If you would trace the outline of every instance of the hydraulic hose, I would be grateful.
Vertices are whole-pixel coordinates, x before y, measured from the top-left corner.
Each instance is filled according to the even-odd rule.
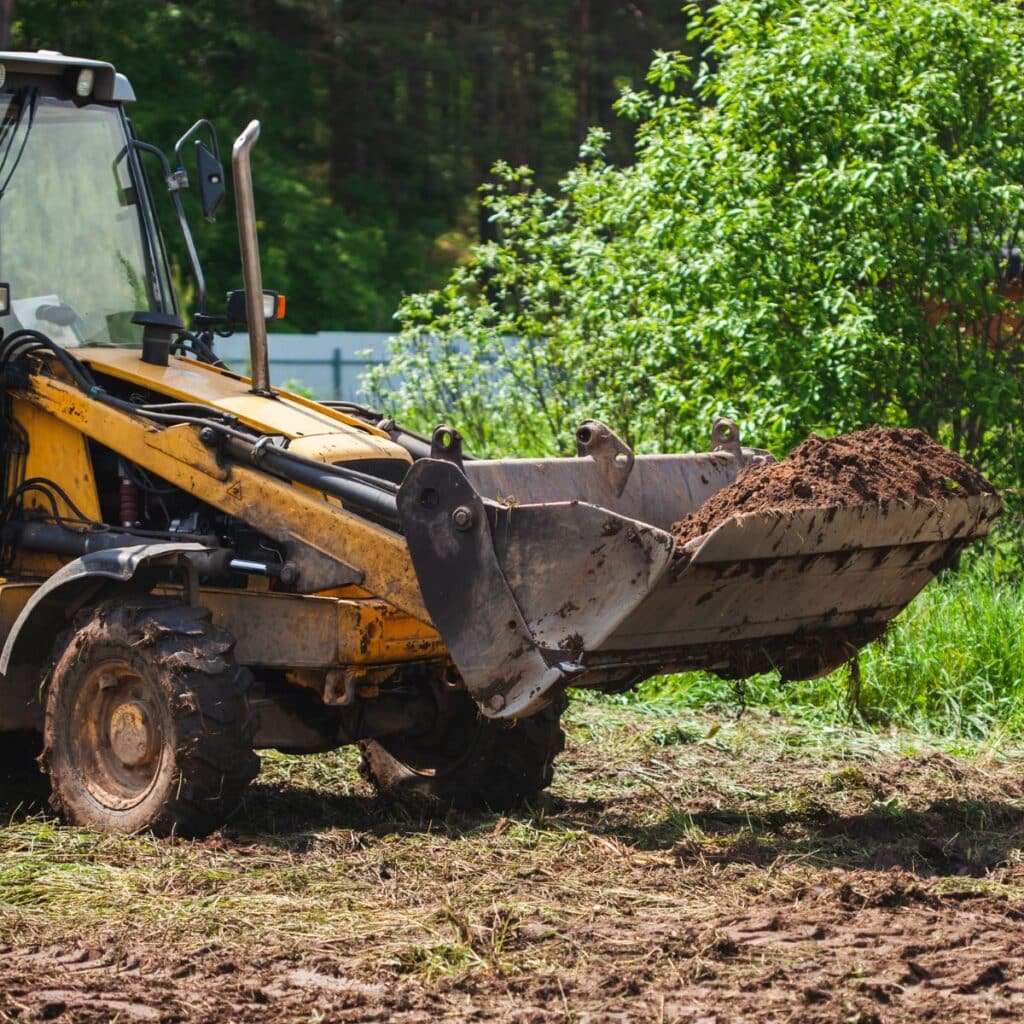
[[[172,425],[185,423],[199,427],[201,439],[212,447],[221,446],[224,453],[237,461],[251,463],[277,475],[327,493],[366,513],[395,526],[399,523],[396,485],[345,467],[336,467],[291,453],[212,419],[159,412],[114,397],[95,387],[89,392],[99,400],[125,412],[144,416],[156,422]]]
[[[238,461],[251,463],[265,469],[269,472],[338,498],[344,503],[395,527],[399,525],[396,485],[346,468],[333,466],[300,456],[271,445],[246,441],[229,435],[222,444],[226,455]],[[211,442],[216,443],[216,438],[210,437]]]
[[[332,466],[288,452],[207,416],[195,416],[163,410],[177,402],[149,408],[113,396],[97,383],[82,363],[40,332],[22,329],[0,341],[0,362],[6,361],[11,345],[20,353],[25,343],[27,352],[41,346],[54,354],[79,388],[94,399],[130,415],[138,415],[167,426],[186,424],[199,427],[201,439],[211,447],[220,447],[229,457],[264,468],[268,472],[334,496],[344,503],[393,527],[399,526],[396,485],[345,467]],[[197,408],[188,403],[180,403],[179,408]]]
[[[7,362],[37,348],[45,348],[52,353],[66,370],[80,389],[88,391],[96,385],[91,375],[81,362],[73,357],[64,349],[43,333],[30,329],[19,329],[6,336],[0,344],[0,362]]]

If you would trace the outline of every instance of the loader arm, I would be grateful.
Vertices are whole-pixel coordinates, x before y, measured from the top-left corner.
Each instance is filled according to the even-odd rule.
[[[160,428],[142,418],[104,404],[64,381],[37,373],[31,376],[28,387],[16,393],[21,399],[195,497],[245,522],[285,546],[298,571],[297,589],[308,594],[354,583],[421,622],[430,623],[406,544],[398,533],[372,522],[307,488],[290,483],[256,467],[218,460],[217,450],[200,440],[198,428],[188,424]]]

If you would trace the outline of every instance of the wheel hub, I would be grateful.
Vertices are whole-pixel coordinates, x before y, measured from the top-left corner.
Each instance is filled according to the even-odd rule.
[[[137,767],[150,762],[153,758],[158,747],[158,737],[147,706],[142,702],[130,700],[116,706],[112,711],[109,726],[109,736],[111,749],[118,759],[127,767]]]

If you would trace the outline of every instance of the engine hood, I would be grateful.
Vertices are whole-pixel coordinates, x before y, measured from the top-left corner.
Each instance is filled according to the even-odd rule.
[[[195,402],[211,406],[237,417],[240,422],[265,434],[288,437],[290,451],[329,463],[368,459],[387,459],[410,463],[412,459],[405,450],[391,441],[387,434],[362,421],[303,397],[275,388],[275,399],[251,393],[249,379],[190,359],[172,356],[166,368],[141,361],[137,350],[105,347],[85,347],[73,353],[94,371],[157,393],[172,401]]]

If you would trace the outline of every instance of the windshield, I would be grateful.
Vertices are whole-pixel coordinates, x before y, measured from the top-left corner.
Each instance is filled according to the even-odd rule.
[[[0,318],[0,326],[6,334],[21,327],[39,330],[67,348],[89,344],[140,345],[142,329],[129,321],[136,311],[161,311],[160,294],[170,295],[165,277],[157,275],[161,262],[148,256],[144,218],[148,212],[132,178],[124,124],[119,108],[40,96],[31,88],[0,96],[0,281],[10,285],[11,315]]]

